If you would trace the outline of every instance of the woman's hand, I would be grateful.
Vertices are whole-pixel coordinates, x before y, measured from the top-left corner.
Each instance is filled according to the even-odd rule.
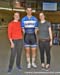
[[[11,48],[14,48],[14,43],[12,42],[11,44]]]
[[[52,43],[52,39],[50,42],[50,46],[54,45]]]

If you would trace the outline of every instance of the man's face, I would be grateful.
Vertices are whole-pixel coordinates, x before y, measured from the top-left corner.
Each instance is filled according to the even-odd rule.
[[[14,16],[14,20],[19,20],[20,18],[20,17],[19,13],[15,13]]]
[[[31,15],[32,13],[32,8],[27,8],[26,11],[27,15]]]
[[[40,13],[39,16],[40,20],[45,20],[45,17],[43,13]]]

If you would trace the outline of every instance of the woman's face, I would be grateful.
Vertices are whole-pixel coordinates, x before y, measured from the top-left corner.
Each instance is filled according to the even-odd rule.
[[[19,13],[15,13],[14,16],[14,20],[18,20],[17,21],[21,18],[20,17]]]
[[[40,13],[39,16],[40,21],[41,20],[45,20],[45,17],[43,13]]]

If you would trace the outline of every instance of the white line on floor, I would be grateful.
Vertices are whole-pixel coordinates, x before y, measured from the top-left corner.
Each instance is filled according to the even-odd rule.
[[[60,74],[60,72],[55,72],[49,71],[51,72],[23,72],[26,74]]]

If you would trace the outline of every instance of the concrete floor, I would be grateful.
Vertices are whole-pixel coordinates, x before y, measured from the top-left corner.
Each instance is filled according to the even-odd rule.
[[[7,31],[5,30],[1,31],[3,30],[0,30],[0,75],[60,75],[60,46],[53,46],[51,49],[51,58],[52,56],[51,61],[51,67],[49,71],[42,71],[41,69],[39,55],[39,50],[37,50],[37,60],[36,58],[37,61],[36,62],[38,67],[39,68],[35,69],[32,68],[28,70],[26,67],[26,60],[25,56],[25,52],[23,49],[22,56],[22,62],[21,60],[22,70],[20,71],[19,72],[16,68],[16,67],[15,63],[12,71],[11,74],[8,74],[7,70],[8,70],[9,59],[10,55],[10,45],[9,41],[7,37]]]

